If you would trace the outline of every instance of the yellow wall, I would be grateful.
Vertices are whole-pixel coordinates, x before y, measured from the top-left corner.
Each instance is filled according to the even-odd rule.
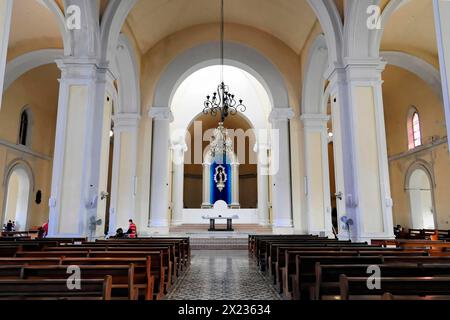
[[[422,141],[425,146],[430,146],[433,135],[438,140],[446,137],[446,132],[444,112],[442,102],[426,83],[412,73],[396,67],[388,66],[383,74],[384,83],[383,92],[387,140],[388,148],[391,185],[392,196],[394,201],[394,224],[399,224],[405,227],[411,227],[410,220],[410,208],[408,194],[405,190],[406,176],[411,165],[418,162],[423,161],[430,167],[435,180],[435,202],[438,228],[450,229],[450,213],[448,209],[450,205],[450,199],[447,194],[450,189],[450,159],[447,144],[445,140],[421,151],[408,152],[407,124],[406,120],[410,106],[414,105],[419,112],[421,121]]]
[[[59,71],[56,65],[47,65],[32,70],[22,76],[12,84],[4,94],[0,118],[0,208],[2,216],[5,203],[5,188],[7,171],[9,166],[16,161],[26,164],[32,170],[34,179],[34,187],[31,198],[31,204],[28,221],[28,226],[41,225],[48,216],[48,200],[50,196],[52,163],[55,134],[57,103],[58,105],[58,86]],[[20,114],[24,106],[28,106],[32,114],[32,127],[31,148],[26,151],[19,150],[9,145],[17,145],[20,122]],[[42,190],[42,202],[36,205],[35,196],[38,190]]]

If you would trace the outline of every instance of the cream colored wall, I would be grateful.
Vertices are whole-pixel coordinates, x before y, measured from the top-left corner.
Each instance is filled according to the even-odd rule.
[[[390,157],[404,155],[399,159],[390,159],[390,174],[392,195],[394,202],[394,224],[399,224],[406,227],[410,227],[410,208],[408,194],[405,190],[406,175],[410,166],[419,161],[423,161],[429,164],[435,180],[435,199],[438,227],[450,230],[450,199],[447,194],[450,189],[450,159],[446,141],[425,150],[413,153],[408,153],[408,145],[406,121],[408,112],[411,105],[416,107],[420,115],[423,144],[430,145],[431,137],[442,138],[446,137],[445,119],[441,100],[435,94],[421,79],[409,72],[393,66],[388,66],[383,74],[384,83],[383,92],[388,153]]]
[[[5,190],[5,182],[8,166],[15,161],[20,160],[31,168],[34,178],[34,188],[30,199],[31,203],[28,226],[41,225],[48,217],[48,205],[47,201],[50,196],[52,161],[55,134],[56,114],[58,99],[58,85],[59,71],[55,65],[47,65],[29,71],[13,83],[4,94],[0,118],[0,208],[3,214]],[[28,106],[31,110],[33,119],[31,143],[31,154],[5,145],[6,144],[17,145],[20,120],[20,114],[24,106]],[[38,190],[42,190],[42,202],[36,205],[35,196]]]

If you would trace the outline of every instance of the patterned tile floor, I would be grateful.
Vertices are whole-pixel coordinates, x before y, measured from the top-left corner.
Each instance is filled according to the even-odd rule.
[[[174,290],[167,295],[167,300],[280,300],[281,298],[259,272],[255,263],[249,256],[247,250],[230,250],[208,251],[192,251],[191,264],[184,277],[180,279]]]

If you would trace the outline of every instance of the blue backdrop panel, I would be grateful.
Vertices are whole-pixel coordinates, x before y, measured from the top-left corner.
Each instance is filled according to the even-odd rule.
[[[220,200],[225,201],[230,206],[232,201],[231,197],[232,175],[231,164],[219,164],[215,162],[211,165],[210,170],[211,170],[210,174],[211,196],[210,194],[211,205]],[[227,177],[227,181],[225,183],[225,188],[221,191],[217,188],[217,184],[214,180],[215,171],[217,166],[224,166]]]

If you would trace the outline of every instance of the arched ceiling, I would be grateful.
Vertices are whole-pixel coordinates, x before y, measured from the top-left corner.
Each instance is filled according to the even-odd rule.
[[[140,0],[130,13],[126,22],[133,32],[142,54],[146,52],[159,41],[176,32],[195,25],[220,22],[220,13],[219,0]],[[251,26],[264,31],[282,40],[297,53],[300,53],[317,19],[306,0],[225,0],[225,22]]]
[[[31,51],[40,49],[63,48],[62,40],[56,18],[53,13],[44,6],[35,0],[20,0],[18,1],[13,1],[13,12],[12,16],[9,41],[8,54],[7,60],[9,61],[22,54]]]
[[[397,10],[390,18],[385,28],[382,43],[382,50],[391,51],[402,51],[419,57],[436,66],[438,63],[438,55],[434,20],[434,16],[432,0],[410,0]]]

